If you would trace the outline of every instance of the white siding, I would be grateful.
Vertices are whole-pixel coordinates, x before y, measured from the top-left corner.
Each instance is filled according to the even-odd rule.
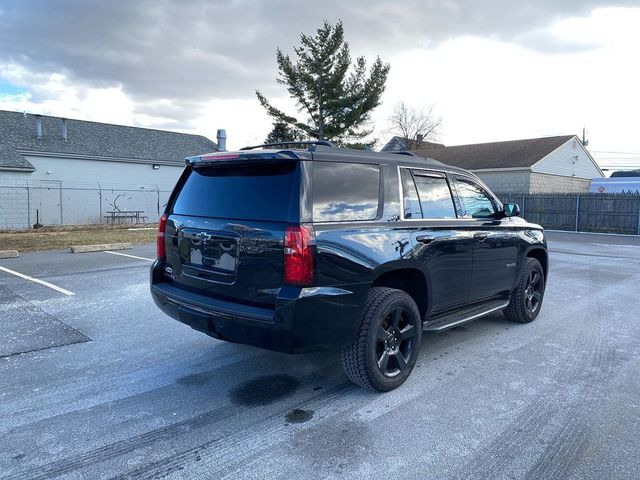
[[[6,170],[0,170],[0,185],[7,184],[23,184],[29,181],[31,177],[31,172],[10,171]]]
[[[163,187],[173,187],[177,181],[184,168],[182,165],[176,166],[161,165],[159,170],[153,170],[152,165],[145,164],[74,159],[51,157],[42,157],[25,155],[25,157],[37,170],[30,175],[30,181],[60,181],[67,186],[79,184],[97,186],[98,181],[104,187],[128,185],[137,187],[155,185]]]
[[[601,171],[591,158],[578,139],[574,137],[539,161],[531,167],[532,172],[569,177],[588,179],[603,176]]]
[[[40,223],[47,225],[104,223],[106,212],[117,207],[122,210],[141,210],[149,222],[156,221],[184,167],[179,165],[173,166],[161,165],[157,171],[149,164],[49,157],[29,155],[25,156],[37,169],[32,173],[0,171],[0,228],[27,228],[35,223],[37,213]]]

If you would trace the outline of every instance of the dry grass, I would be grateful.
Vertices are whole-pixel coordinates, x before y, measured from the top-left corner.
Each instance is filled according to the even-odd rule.
[[[37,230],[11,231],[0,231],[0,250],[17,250],[21,252],[56,249],[64,249],[74,245],[83,245],[113,243],[131,243],[138,244],[155,242],[156,231],[157,225],[148,224],[140,225],[123,225],[107,226],[103,225],[83,226],[47,227]],[[151,230],[127,230],[131,228],[154,228]]]

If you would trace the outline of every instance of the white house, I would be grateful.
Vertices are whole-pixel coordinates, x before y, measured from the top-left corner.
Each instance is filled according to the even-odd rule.
[[[217,150],[217,144],[203,136],[166,131],[60,118],[0,110],[0,228],[24,228],[38,221],[43,224],[97,223],[106,221],[107,212],[115,210],[139,211],[144,220],[155,220],[183,169],[185,157]]]
[[[474,172],[493,190],[500,193],[510,193],[587,192],[592,178],[605,176],[599,166],[577,136],[573,135],[565,135],[521,140],[429,148],[413,151],[416,155],[435,159],[447,164],[463,168]]]

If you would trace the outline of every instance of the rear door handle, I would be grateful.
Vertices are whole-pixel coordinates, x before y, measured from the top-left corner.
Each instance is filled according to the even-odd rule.
[[[488,235],[489,234],[480,233],[476,233],[475,235],[474,233],[474,238],[480,242],[484,242],[487,239]]]
[[[433,241],[434,239],[433,237],[425,235],[421,235],[416,237],[416,241],[426,244],[427,244]]]

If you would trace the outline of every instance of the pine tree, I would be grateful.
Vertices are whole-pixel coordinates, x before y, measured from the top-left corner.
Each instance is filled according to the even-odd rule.
[[[289,125],[281,121],[277,121],[273,123],[273,128],[265,140],[265,143],[278,143],[292,141],[299,141],[304,139],[300,131],[294,127],[290,127]]]
[[[297,58],[295,62],[278,48],[276,54],[279,73],[277,82],[286,86],[289,93],[296,101],[299,112],[306,116],[305,122],[274,107],[260,92],[256,91],[257,98],[270,116],[274,119],[274,125],[280,123],[295,129],[308,138],[329,140],[341,144],[367,144],[361,140],[371,134],[373,130],[369,125],[371,111],[380,104],[380,98],[384,90],[390,66],[377,57],[367,74],[367,67],[365,57],[358,57],[352,65],[349,44],[345,42],[342,22],[338,22],[335,26],[326,21],[317,31],[315,36],[301,34],[301,46],[293,48]]]

